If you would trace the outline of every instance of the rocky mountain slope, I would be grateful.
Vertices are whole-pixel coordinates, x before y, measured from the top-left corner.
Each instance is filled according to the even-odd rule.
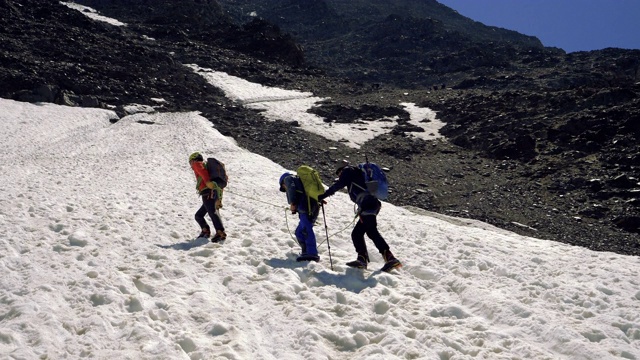
[[[329,183],[335,163],[345,158],[361,160],[365,153],[390,169],[393,191],[390,201],[398,205],[411,205],[445,214],[479,219],[519,233],[601,250],[640,255],[640,144],[640,50],[609,49],[567,54],[556,48],[546,48],[536,39],[505,30],[490,28],[462,17],[434,1],[399,0],[393,9],[381,1],[212,1],[77,0],[129,25],[123,27],[97,22],[54,0],[0,0],[0,96],[23,101],[47,101],[74,106],[113,107],[124,116],[124,105],[135,103],[152,105],[163,111],[201,111],[220,131],[237,139],[241,145],[292,169],[303,161],[319,169]],[[448,140],[427,142],[407,136],[402,123],[390,134],[378,137],[357,150],[302,131],[290,123],[262,121],[260,114],[232,103],[200,77],[181,65],[193,63],[271,86],[308,91],[332,99],[317,109],[331,120],[349,121],[383,112],[405,113],[399,102],[411,102],[434,109],[447,124],[443,131]]]
[[[260,17],[279,26],[284,32],[289,33],[303,46],[309,64],[319,66],[332,75],[377,83],[387,83],[407,88],[417,88],[433,85],[449,84],[467,78],[469,70],[482,71],[484,67],[508,66],[529,50],[555,52],[552,48],[545,50],[537,38],[520,34],[509,30],[487,26],[464,17],[434,0],[406,0],[395,2],[380,0],[306,0],[302,1],[280,0],[220,0],[225,12],[237,21],[244,22]]]

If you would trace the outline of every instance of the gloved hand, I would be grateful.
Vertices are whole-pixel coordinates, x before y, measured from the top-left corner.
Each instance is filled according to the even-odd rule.
[[[323,203],[321,204],[326,204],[326,201],[323,200],[328,197],[326,195],[325,193],[318,195],[318,202]]]
[[[297,212],[297,206],[295,204],[291,204],[290,207],[291,212],[292,214],[296,214]]]
[[[205,184],[207,188],[212,189],[212,190],[216,187],[216,183],[211,181],[210,181]]]
[[[222,202],[222,200],[220,199],[218,199],[215,204],[216,211],[217,210],[218,210],[223,207]]]

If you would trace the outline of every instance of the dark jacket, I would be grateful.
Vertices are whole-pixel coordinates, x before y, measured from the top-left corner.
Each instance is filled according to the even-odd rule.
[[[346,166],[342,171],[337,181],[326,190],[322,198],[328,197],[345,187],[346,187],[351,200],[358,205],[362,207],[364,199],[373,196],[366,190],[365,179],[362,170],[357,167],[351,166]]]
[[[346,166],[342,171],[337,181],[325,191],[325,193],[318,198],[323,199],[332,195],[343,188],[346,187],[351,200],[358,206],[357,214],[362,215],[377,215],[382,205],[380,201],[367,190],[364,174],[360,168],[352,166]]]

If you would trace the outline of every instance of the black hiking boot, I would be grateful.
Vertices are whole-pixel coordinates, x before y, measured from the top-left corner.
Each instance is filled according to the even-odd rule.
[[[368,256],[363,254],[358,254],[358,256],[356,260],[349,262],[346,263],[347,266],[355,268],[366,269],[367,267],[368,260]]]
[[[198,238],[203,238],[208,239],[211,235],[210,229],[204,228],[203,228],[201,232],[197,237]]]
[[[402,267],[402,263],[397,259],[395,257],[391,252],[390,250],[385,250],[382,255],[385,261],[384,265],[381,269],[381,271],[388,272],[392,270],[393,269]]]
[[[320,259],[318,255],[302,254],[296,258],[297,263],[298,262],[309,261],[313,261],[318,262]]]
[[[226,234],[223,230],[217,230],[215,235],[211,240],[212,243],[220,242],[225,240],[227,235]]]

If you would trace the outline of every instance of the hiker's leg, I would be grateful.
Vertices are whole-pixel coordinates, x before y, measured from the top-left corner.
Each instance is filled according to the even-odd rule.
[[[380,253],[383,254],[385,250],[389,250],[389,246],[379,232],[377,228],[377,215],[366,215],[360,217],[366,234],[374,243],[374,244]]]
[[[304,226],[302,222],[303,221],[300,221],[295,231],[295,233],[296,239],[301,248],[301,254],[307,254],[307,250],[305,237],[306,235],[304,230]],[[300,214],[299,217],[300,219],[302,214]]]
[[[208,193],[206,193],[202,196],[203,200],[203,205],[206,209],[206,211],[209,215],[212,221],[214,227],[216,231],[224,231],[224,227],[215,205],[217,198],[216,191],[211,191]]]
[[[209,226],[204,217],[206,215],[207,211],[207,210],[204,204],[196,211],[195,215],[195,219],[201,229],[209,229]]]
[[[300,237],[306,246],[306,253],[310,255],[318,255],[317,249],[316,238],[313,229],[313,224],[310,220],[308,214],[300,213],[299,217],[300,221],[299,228],[301,228]],[[298,231],[296,231],[296,235],[298,236]]]
[[[361,220],[358,220],[351,234],[352,241],[356,251],[360,255],[366,255],[367,260],[368,258],[367,248],[364,237],[365,233],[365,227]]]
[[[382,205],[380,201],[373,196],[369,195],[364,198],[361,205],[360,220],[363,225],[364,231],[369,238],[373,241],[378,251],[382,254],[390,248],[377,229],[377,217]]]

